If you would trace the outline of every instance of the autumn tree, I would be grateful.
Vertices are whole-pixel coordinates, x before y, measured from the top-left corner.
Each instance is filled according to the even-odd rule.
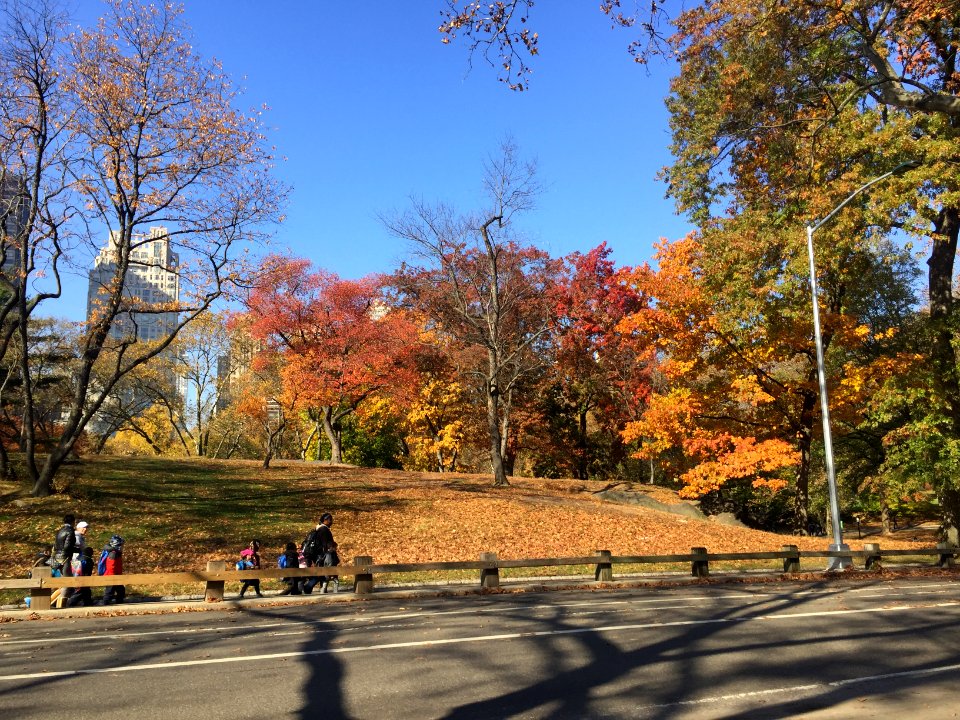
[[[140,364],[115,383],[101,405],[100,410],[88,427],[97,438],[95,451],[101,452],[113,435],[120,432],[139,439],[137,443],[144,445],[157,455],[167,453],[176,443],[180,454],[192,454],[184,414],[184,399],[181,394],[178,378],[178,364],[172,354],[162,354]],[[93,385],[105,385],[111,371],[112,351],[104,350],[101,361],[94,369]],[[151,343],[144,343],[137,349],[141,352],[151,352]],[[108,377],[100,377],[102,372]]]
[[[25,318],[42,301],[60,295],[61,259],[69,255],[82,263],[82,248],[98,248],[110,231],[111,276],[103,284],[81,344],[72,396],[65,406],[60,440],[40,459],[33,430],[36,410],[29,395],[25,398],[26,462],[36,496],[50,493],[55,473],[120,378],[164,352],[180,330],[253,271],[240,250],[276,212],[284,193],[268,175],[270,159],[257,117],[235,109],[237,91],[216,63],[203,60],[192,50],[180,7],[114,0],[96,28],[80,30],[67,38],[56,35],[57,21],[47,5],[30,6],[29,21],[12,22],[13,52],[7,56],[2,82],[23,89],[4,93],[4,113],[22,130],[0,148],[5,162],[28,147],[32,155],[10,176],[27,189],[29,215],[20,234],[21,261],[18,315]],[[180,300],[160,303],[134,296],[126,289],[129,269],[151,264],[137,252],[147,225],[166,227],[179,257]],[[135,337],[112,334],[117,318],[132,314],[178,313],[178,323],[152,348],[142,353]],[[47,289],[34,293],[28,277],[42,271]]]
[[[510,412],[519,380],[545,361],[549,331],[554,315],[554,292],[560,264],[539,249],[519,243],[513,234],[512,221],[516,213],[529,209],[539,190],[534,165],[520,160],[515,146],[509,141],[503,144],[500,155],[487,161],[484,178],[487,206],[474,216],[460,216],[443,204],[432,206],[417,200],[405,215],[385,221],[392,233],[409,242],[420,264],[404,265],[395,276],[395,283],[411,307],[429,319],[439,332],[445,333],[472,352],[474,362],[464,370],[464,377],[484,396],[494,485],[509,485],[504,462],[510,435]]]
[[[947,525],[960,525],[960,499],[953,460],[960,431],[960,376],[953,277],[960,218],[960,190],[955,151],[960,110],[960,80],[955,57],[960,3],[913,0],[896,4],[866,0],[838,4],[809,0],[787,0],[764,5],[732,0],[683,7],[674,3],[654,3],[643,16],[621,11],[619,0],[600,3],[615,24],[635,28],[638,39],[630,48],[640,62],[661,53],[680,61],[670,97],[675,161],[664,176],[679,207],[705,228],[717,214],[736,213],[753,204],[754,210],[772,212],[792,238],[802,233],[802,225],[823,216],[854,189],[906,160],[922,160],[922,166],[897,182],[870,190],[876,227],[888,231],[899,226],[925,239],[928,246],[927,302],[929,309],[927,352],[933,371],[928,375],[936,399],[914,436],[930,438],[930,444],[917,457],[938,458],[927,478],[937,489]],[[449,0],[443,38],[462,35],[470,47],[512,58],[501,65],[502,76],[521,77],[536,48],[517,41],[520,28],[528,28],[529,0],[511,0],[493,5]],[[824,159],[824,137],[838,131],[863,138],[860,150]],[[818,235],[821,247],[828,247],[845,229],[831,224]],[[835,270],[827,266],[827,281]]]
[[[567,258],[568,272],[558,297],[555,360],[550,379],[557,383],[558,402],[569,409],[575,422],[573,476],[586,480],[592,459],[588,438],[588,419],[603,423],[613,436],[618,437],[626,421],[635,418],[631,412],[643,404],[646,394],[644,348],[625,340],[616,330],[619,321],[643,307],[644,299],[635,288],[621,281],[611,257],[611,250],[605,243],[585,253],[574,253]]]
[[[0,48],[0,247],[4,260],[0,275],[0,361],[7,367],[8,378],[17,377],[22,391],[18,413],[25,425],[20,429],[30,448],[36,443],[35,425],[45,412],[35,405],[33,390],[37,383],[31,374],[30,356],[32,318],[43,302],[60,296],[59,274],[63,266],[64,244],[69,236],[68,221],[73,215],[70,200],[71,133],[65,126],[71,110],[71,100],[63,90],[59,75],[65,47],[65,16],[51,3],[5,2],[0,9],[3,37]],[[4,453],[0,470],[8,476],[11,470]],[[15,357],[20,365],[14,370],[9,360]],[[11,354],[13,342],[20,349]],[[35,477],[35,466],[30,465],[31,474]]]
[[[227,395],[230,379],[229,368],[224,367],[224,361],[230,357],[231,341],[226,313],[209,311],[201,315],[180,333],[173,347],[175,360],[175,373],[181,378],[186,390],[184,431],[198,456],[208,455],[210,438],[210,424],[217,409]]]
[[[643,265],[627,277],[656,302],[626,317],[619,327],[658,351],[657,372],[663,376],[641,417],[627,426],[626,437],[645,440],[640,454],[653,457],[680,448],[684,462],[677,470],[688,496],[702,496],[741,481],[778,491],[792,485],[794,496],[794,523],[801,531],[806,529],[813,442],[815,436],[818,402],[816,361],[810,337],[806,300],[806,269],[802,258],[787,245],[773,243],[779,232],[754,218],[744,216],[716,225],[707,238],[691,237],[658,247],[656,270]],[[831,396],[834,422],[841,436],[862,421],[866,402],[891,374],[904,372],[913,363],[912,355],[898,353],[896,334],[911,306],[912,263],[893,249],[880,259],[853,240],[842,247],[845,291],[838,286],[830,299],[829,333],[833,376],[843,378]]]
[[[248,428],[254,428],[261,440],[262,452],[262,468],[267,469],[280,448],[290,421],[296,414],[296,398],[291,398],[285,393],[281,378],[283,359],[280,354],[270,349],[266,349],[255,356],[250,367],[237,382],[233,390],[236,412]]]
[[[250,294],[246,302],[251,335],[261,339],[282,358],[281,374],[286,394],[297,397],[298,405],[322,426],[331,447],[331,463],[342,463],[342,422],[365,401],[390,387],[409,385],[409,357],[416,338],[416,330],[400,311],[391,308],[382,301],[379,281],[371,276],[357,281],[345,280],[323,270],[313,270],[307,260],[272,257],[268,263],[269,272]]]
[[[952,285],[957,238],[960,179],[950,158],[955,157],[958,81],[954,59],[958,4],[905,3],[896,7],[867,1],[836,6],[804,2],[782,3],[760,19],[742,3],[723,2],[680,15],[674,45],[682,64],[670,100],[677,160],[668,174],[671,190],[681,206],[703,222],[727,201],[777,206],[784,222],[821,217],[858,186],[907,159],[921,160],[924,165],[901,178],[870,189],[871,211],[858,202],[820,232],[818,250],[829,249],[866,210],[870,222],[883,233],[901,227],[927,241],[929,247],[927,287],[930,377],[937,400],[925,406],[938,412],[926,417],[927,457],[950,457],[960,430],[958,370],[955,352],[956,323]],[[956,527],[960,508],[954,473],[938,462],[931,464],[927,479],[938,491],[946,525]],[[844,154],[834,154],[836,136],[844,134],[853,141]],[[826,265],[824,282],[831,284],[843,270]]]
[[[405,468],[441,472],[452,472],[458,469],[465,443],[465,430],[467,421],[472,415],[469,393],[458,373],[461,347],[450,338],[429,328],[429,323],[413,314],[411,320],[419,329],[417,348],[412,358],[415,381],[415,385],[400,395],[392,394],[391,399],[395,408],[403,417],[403,429],[406,452],[403,462]]]

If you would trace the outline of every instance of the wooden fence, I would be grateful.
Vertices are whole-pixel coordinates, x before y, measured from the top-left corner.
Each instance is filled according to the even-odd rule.
[[[609,582],[614,580],[613,566],[618,565],[689,563],[692,576],[703,578],[710,575],[710,562],[736,562],[760,560],[780,560],[784,573],[800,573],[802,559],[823,558],[847,558],[861,560],[864,570],[879,569],[884,558],[934,556],[938,567],[953,567],[960,548],[941,543],[935,548],[900,550],[882,550],[878,544],[864,544],[864,549],[855,551],[801,551],[794,545],[785,545],[778,551],[738,553],[711,553],[704,547],[694,547],[688,554],[616,556],[606,549],[597,551],[591,556],[500,560],[495,553],[482,553],[478,561],[436,562],[400,564],[376,564],[371,556],[357,556],[351,565],[290,569],[228,570],[224,561],[209,561],[206,570],[162,573],[142,573],[106,576],[74,577],[52,577],[49,567],[34,568],[30,579],[0,579],[0,589],[29,589],[31,610],[47,610],[51,608],[51,598],[55,590],[70,587],[103,587],[121,584],[154,586],[177,584],[205,584],[205,601],[216,602],[223,599],[225,583],[245,580],[329,576],[354,576],[354,592],[361,595],[373,592],[375,575],[418,572],[480,570],[480,587],[490,589],[500,587],[500,569],[593,565],[595,582]]]

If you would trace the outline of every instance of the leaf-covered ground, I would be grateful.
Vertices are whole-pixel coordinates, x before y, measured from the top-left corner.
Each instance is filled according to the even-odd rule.
[[[778,535],[703,521],[632,505],[622,505],[600,500],[595,495],[606,483],[516,478],[510,488],[493,489],[488,476],[414,473],[282,462],[265,472],[254,462],[230,461],[89,458],[66,469],[61,494],[38,500],[24,497],[23,489],[5,485],[0,506],[0,533],[5,551],[0,555],[0,577],[23,576],[38,549],[50,543],[66,511],[91,524],[87,542],[98,550],[115,531],[126,538],[125,566],[128,572],[198,569],[211,559],[234,560],[251,536],[262,539],[265,565],[271,566],[285,541],[299,542],[324,510],[335,514],[334,532],[344,563],[359,555],[370,555],[378,562],[416,562],[477,559],[481,552],[494,551],[502,558],[576,556],[607,548],[617,555],[682,553],[697,545],[719,552],[779,549],[782,544],[796,544],[802,549],[825,549],[827,539]],[[929,547],[935,541],[931,534],[902,532],[892,538],[866,537],[886,548]],[[675,495],[661,488],[645,488],[661,503],[676,502]],[[854,550],[864,541],[847,538]]]

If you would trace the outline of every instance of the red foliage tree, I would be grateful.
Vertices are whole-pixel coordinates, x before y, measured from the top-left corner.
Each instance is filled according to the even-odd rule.
[[[567,259],[571,269],[559,296],[556,359],[553,379],[558,384],[565,404],[575,415],[577,432],[574,473],[578,478],[587,479],[590,459],[588,444],[588,418],[593,415],[617,435],[628,420],[634,419],[648,394],[648,365],[643,356],[643,350],[615,330],[619,322],[645,305],[644,297],[632,286],[620,281],[610,250],[604,243],[584,254],[574,253]]]
[[[251,292],[247,303],[251,334],[282,354],[284,361],[281,371],[285,394],[297,398],[299,406],[306,409],[314,421],[321,423],[331,446],[331,463],[342,462],[342,421],[365,400],[390,387],[405,387],[413,384],[411,354],[416,344],[416,328],[401,311],[388,307],[381,299],[380,284],[374,276],[356,280],[344,280],[324,270],[312,270],[309,261],[275,256],[268,260],[267,279]]]

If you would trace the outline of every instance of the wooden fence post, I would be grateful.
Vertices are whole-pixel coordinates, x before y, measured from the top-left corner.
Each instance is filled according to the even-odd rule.
[[[693,547],[690,554],[702,556],[701,558],[694,559],[692,562],[692,575],[696,577],[707,577],[709,574],[709,566],[707,557],[707,549],[704,547]]]
[[[373,592],[373,575],[366,573],[355,574],[354,590],[356,594],[369,594]],[[373,565],[373,558],[370,556],[355,556],[353,563],[356,566]]]
[[[936,549],[944,551],[939,554],[937,565],[939,567],[954,567],[954,559],[958,548],[947,542],[937,543]]]
[[[595,581],[600,582],[608,582],[613,580],[612,564],[610,560],[612,553],[608,550],[596,550],[595,553],[599,559],[595,569]]]
[[[487,589],[499,588],[499,570],[496,566],[492,568],[485,568],[481,569],[481,587]],[[497,554],[494,552],[484,552],[480,554],[480,561],[497,562]]]
[[[790,553],[790,557],[784,558],[783,569],[784,573],[796,573],[800,571],[799,551],[797,545],[783,545],[781,548],[781,552]]]
[[[49,587],[30,588],[30,610],[49,610],[51,607],[51,601],[52,589]],[[31,578],[44,580],[52,578],[52,569],[48,566],[38,566],[31,569]]]
[[[876,543],[864,543],[863,548],[866,553],[865,560],[865,570],[869,570],[873,569],[880,570],[882,569],[881,562],[881,556],[880,545]]]
[[[224,598],[224,592],[225,582],[221,580],[209,580],[206,582],[204,598],[205,602],[221,602]],[[221,572],[226,571],[226,561],[208,561],[206,570],[209,572]]]

